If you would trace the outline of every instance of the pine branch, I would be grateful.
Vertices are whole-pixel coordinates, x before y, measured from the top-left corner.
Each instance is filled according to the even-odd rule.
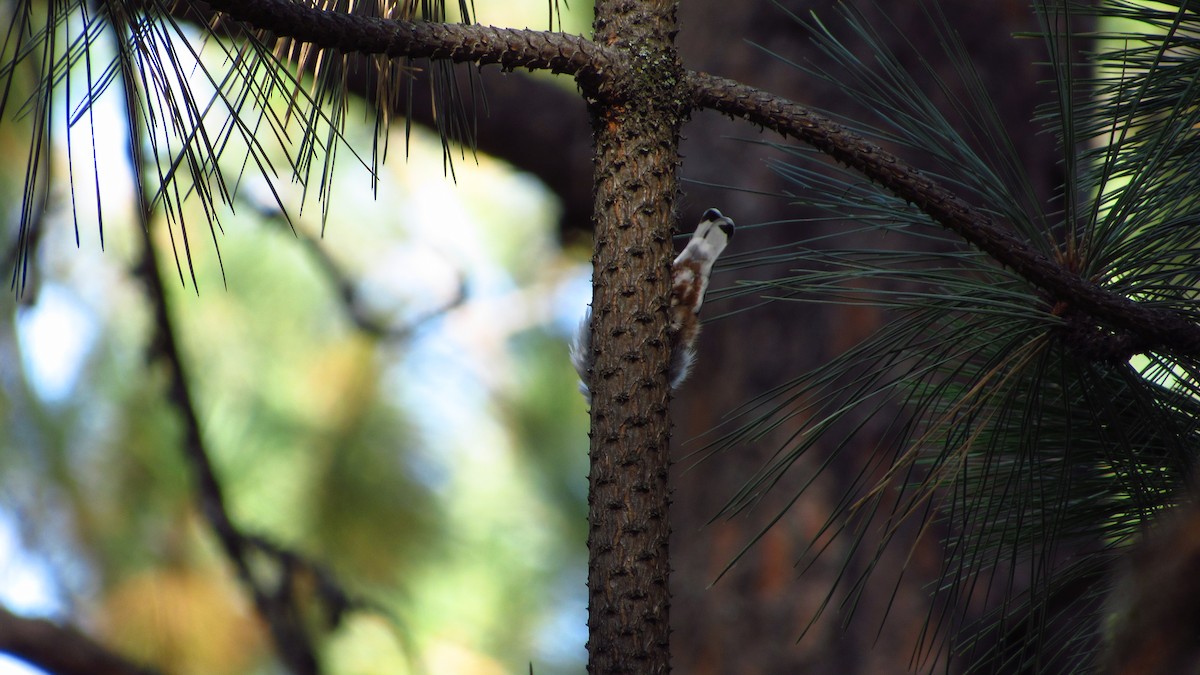
[[[476,130],[472,148],[501,159],[535,176],[561,199],[560,233],[563,237],[590,236],[592,189],[589,172],[592,140],[584,112],[584,103],[577,94],[543,79],[532,77],[512,77],[493,71],[480,71],[481,90],[486,90],[488,113],[472,120]],[[390,101],[381,95],[378,72],[370,68],[350,68],[344,83],[348,91],[367,101],[371,107],[390,106],[389,113],[432,129],[437,129],[437,110],[432,91],[427,87],[410,87],[407,93],[407,103]],[[221,17],[219,12],[201,9],[197,4],[173,8],[172,15],[201,29],[216,24],[232,39],[245,39],[249,27]],[[312,63],[297,64],[307,78],[315,75]],[[555,147],[555,152],[529,153],[531,147]]]
[[[207,5],[233,19],[270,32],[279,37],[286,37],[323,48],[332,48],[344,52],[476,63],[480,65],[500,64],[505,69],[526,68],[564,74],[597,76],[624,60],[615,51],[579,36],[546,31],[521,30],[478,25],[374,19],[312,8],[286,0],[208,0]]]
[[[826,118],[794,102],[740,83],[708,74],[690,72],[686,81],[696,108],[708,108],[743,119],[804,142],[860,172],[907,201],[1049,294],[1047,301],[1061,313],[1082,313],[1101,326],[1085,332],[1098,353],[1151,350],[1200,355],[1200,325],[1175,311],[1148,306],[1101,287],[1046,256],[910,164]],[[322,47],[354,52],[501,65],[504,69],[523,68],[579,75],[593,83],[612,82],[628,70],[626,60],[616,51],[581,37],[549,32],[427,22],[387,21],[315,9],[285,0],[215,0],[207,4],[231,18],[274,33]]]
[[[22,617],[14,614],[4,607],[0,607],[0,651],[21,659],[46,671],[63,675],[155,675],[157,671],[139,665],[114,652],[73,627],[58,624],[48,620]]]
[[[873,144],[836,123],[792,101],[734,81],[703,73],[689,72],[687,81],[697,108],[707,108],[738,117],[806,143],[859,172],[919,208],[939,224],[952,231],[1049,294],[1048,303],[1059,306],[1056,313],[1083,312],[1112,329],[1141,338],[1130,342],[1126,335],[1111,336],[1119,342],[1138,345],[1138,351],[1155,349],[1177,354],[1200,354],[1200,325],[1175,311],[1148,306],[1106,289],[1070,271],[1066,266],[1046,257],[1024,241],[999,226],[992,217],[975,208],[898,157]],[[1099,338],[1107,337],[1105,329],[1099,329]]]

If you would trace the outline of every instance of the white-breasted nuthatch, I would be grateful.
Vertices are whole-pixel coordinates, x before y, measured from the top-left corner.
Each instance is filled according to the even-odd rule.
[[[695,344],[700,328],[698,314],[702,306],[714,263],[732,239],[735,227],[734,221],[713,207],[704,213],[691,239],[672,264],[672,287],[670,299],[670,320],[671,358],[668,374],[671,391],[676,390],[688,376],[695,359]],[[580,325],[570,350],[570,358],[580,378],[579,388],[589,405],[592,401],[588,384],[594,361],[594,353],[591,343],[591,311],[589,307]]]

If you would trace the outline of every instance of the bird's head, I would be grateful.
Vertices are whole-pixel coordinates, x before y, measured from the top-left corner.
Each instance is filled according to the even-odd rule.
[[[718,209],[710,208],[704,214],[691,239],[685,248],[675,260],[677,264],[682,262],[693,261],[700,263],[703,274],[708,274],[717,258],[721,254],[733,237],[735,227],[733,220],[725,216]]]
[[[705,211],[693,237],[704,240],[711,249],[713,258],[717,257],[734,237],[735,225],[733,220],[725,216],[717,208],[711,208]]]

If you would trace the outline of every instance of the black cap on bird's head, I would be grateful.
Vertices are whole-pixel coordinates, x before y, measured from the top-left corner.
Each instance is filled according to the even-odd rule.
[[[725,216],[717,208],[709,208],[704,213],[702,217],[702,222],[712,222],[716,223],[721,231],[725,234],[728,241],[731,241],[734,235],[735,225],[733,220]]]

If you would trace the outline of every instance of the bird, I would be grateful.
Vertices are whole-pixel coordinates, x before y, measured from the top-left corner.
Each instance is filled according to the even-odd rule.
[[[698,315],[702,306],[714,264],[733,238],[735,222],[715,208],[709,208],[704,213],[689,242],[674,260],[671,269],[672,283],[669,308],[670,323],[668,331],[671,343],[671,358],[668,370],[668,378],[671,391],[676,391],[689,375],[696,358],[695,344],[700,330]],[[571,361],[580,378],[579,389],[588,405],[592,403],[588,384],[594,363],[594,351],[591,344],[591,324],[592,314],[590,306],[581,321],[570,349]]]

